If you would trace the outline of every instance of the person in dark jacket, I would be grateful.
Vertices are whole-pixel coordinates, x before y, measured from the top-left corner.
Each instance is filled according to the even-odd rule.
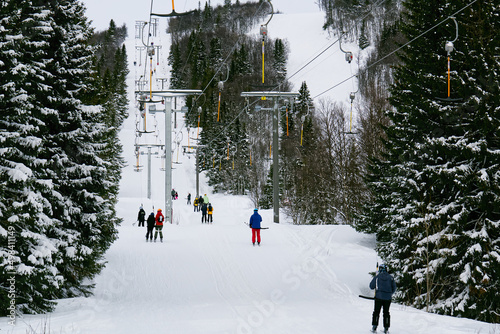
[[[257,207],[256,209],[255,207],[253,215],[250,217],[249,226],[252,230],[252,242],[254,246],[256,241],[257,241],[259,246],[261,241],[260,233],[262,218],[258,212],[258,211]]]
[[[148,236],[149,238],[149,240],[152,241],[153,235],[153,230],[155,226],[156,221],[155,216],[153,212],[152,211],[147,220],[147,228],[146,241],[148,241]]]
[[[137,221],[138,219],[138,225],[140,228],[142,224],[142,227],[144,227],[145,217],[146,214],[142,206],[141,206],[139,211]]]
[[[372,317],[372,332],[376,332],[379,320],[380,311],[383,307],[383,319],[384,333],[388,333],[390,325],[390,315],[389,310],[393,294],[396,290],[396,285],[394,279],[388,272],[388,268],[386,264],[381,264],[378,269],[378,273],[372,280],[369,286],[371,290],[375,289],[375,298],[374,311]]]
[[[190,205],[191,203],[191,195],[192,194],[188,193],[187,198],[187,204]]]
[[[202,223],[207,222],[208,224],[207,211],[207,204],[203,203],[201,207],[202,216],[201,221]]]

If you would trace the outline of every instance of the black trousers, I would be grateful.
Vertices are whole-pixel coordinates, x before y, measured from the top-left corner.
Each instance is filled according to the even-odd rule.
[[[153,232],[154,226],[150,227],[148,225],[147,229],[146,240],[148,239],[148,236],[151,241],[153,237]]]
[[[380,312],[383,307],[383,324],[384,328],[389,328],[390,326],[390,315],[389,311],[391,302],[391,300],[389,300],[375,299],[375,303],[374,310],[372,317],[372,326],[378,326]]]

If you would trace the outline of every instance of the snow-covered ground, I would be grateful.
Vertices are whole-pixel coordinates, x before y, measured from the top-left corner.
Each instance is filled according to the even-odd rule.
[[[147,198],[147,171],[134,172],[135,109],[132,96],[136,73],[142,71],[131,64],[131,110],[121,135],[127,165],[123,172],[118,214],[125,219],[119,228],[119,238],[106,253],[107,266],[95,280],[96,285],[93,297],[61,300],[53,314],[17,318],[15,327],[9,325],[6,318],[0,319],[0,333],[48,333],[42,327],[50,327],[50,333],[137,334],[138,333],[204,334],[204,333],[368,333],[374,302],[357,297],[360,294],[369,295],[370,274],[379,260],[374,250],[375,238],[370,235],[359,234],[349,226],[291,226],[282,212],[280,225],[272,223],[272,210],[261,210],[263,225],[270,228],[262,231],[262,246],[252,246],[249,227],[245,225],[255,207],[247,197],[212,193],[203,174],[200,179],[200,193],[208,195],[214,207],[214,224],[201,224],[201,214],[185,203],[188,192],[195,194],[194,156],[174,150],[173,186],[179,192],[179,199],[174,202],[173,224],[166,224],[164,242],[151,243],[145,241],[145,228],[134,225],[140,205],[143,204],[148,213],[164,206],[164,178],[160,156],[152,157],[152,195],[150,200]],[[455,334],[458,333],[500,333],[500,327],[466,319],[430,314],[394,303],[391,308],[392,333],[428,334],[428,333]],[[318,16],[276,15],[269,27],[272,37],[281,36],[290,42],[291,54],[289,74],[299,68],[330,40],[317,29],[323,24]],[[332,49],[334,58],[340,55],[340,61],[326,58],[321,65],[314,63],[307,71],[312,76],[307,79],[310,88],[351,72],[342,55]],[[173,128],[173,138],[182,138],[181,145],[193,144],[197,129],[191,129],[189,135],[179,114],[177,127]],[[128,53],[133,63],[134,42],[132,33],[127,43]],[[150,120],[150,126],[157,124],[161,133],[163,127],[162,115]],[[297,21],[308,22],[311,30],[300,32]],[[141,156],[141,163],[147,167],[147,157]],[[344,92],[338,93],[338,100],[345,100]],[[297,84],[305,79],[297,74]],[[314,64],[321,74],[314,74]],[[337,66],[340,68],[326,68],[321,66]]]

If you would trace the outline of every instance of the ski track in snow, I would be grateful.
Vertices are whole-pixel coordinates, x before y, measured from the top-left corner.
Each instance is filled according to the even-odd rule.
[[[164,179],[160,159],[152,158],[152,200],[147,199],[147,171],[133,172],[134,159],[135,117],[133,90],[129,97],[131,101],[130,116],[125,122],[121,135],[128,166],[124,169],[117,212],[124,220],[119,229],[119,237],[106,254],[107,266],[95,280],[94,296],[61,300],[51,315],[28,315],[18,318],[16,326],[9,325],[7,317],[0,320],[0,333],[26,333],[29,327],[42,334],[43,323],[47,323],[53,333],[109,334],[166,333],[193,334],[204,333],[267,333],[272,334],[369,333],[373,302],[358,298],[358,294],[371,295],[368,286],[378,258],[374,250],[374,236],[356,233],[350,226],[300,226],[287,224],[285,215],[281,213],[281,224],[273,224],[273,210],[261,210],[264,225],[270,229],[261,231],[262,246],[252,246],[250,229],[244,224],[252,213],[253,204],[247,197],[212,193],[204,175],[200,175],[200,195],[207,194],[214,207],[213,224],[201,224],[201,214],[185,203],[187,194],[195,195],[195,177],[194,156],[181,154],[173,172],[173,187],[179,192],[179,199],[173,202],[173,224],[165,223],[164,242],[145,242],[146,228],[134,225],[139,205],[143,204],[147,213],[164,207]],[[413,334],[500,333],[500,329],[496,326],[474,321],[430,314],[393,303],[391,308],[392,334]],[[321,30],[322,22],[315,13],[305,17],[312,30],[294,30],[295,34],[285,34],[301,17],[295,13],[288,22],[285,15],[279,15],[270,25],[273,36],[285,36],[290,44],[294,69],[304,64],[299,61],[312,56],[314,47],[326,45],[329,41]],[[326,74],[329,70],[311,68],[296,78],[297,88],[305,74],[318,79],[312,86],[316,93],[335,83]],[[189,135],[180,120],[172,133],[183,131],[182,145],[187,145],[188,136],[193,136],[194,128]],[[330,72],[349,76],[344,61],[334,61],[341,68]],[[134,60],[134,40],[128,39],[127,44],[130,63]],[[134,87],[134,70],[140,74],[143,68],[132,66],[128,87]],[[338,93],[338,100],[345,101],[351,86]],[[312,46],[300,51],[299,44],[306,39]],[[161,132],[164,123],[162,115],[156,115]],[[332,49],[330,56],[342,57],[341,53]],[[142,164],[147,165],[147,159],[142,155]]]

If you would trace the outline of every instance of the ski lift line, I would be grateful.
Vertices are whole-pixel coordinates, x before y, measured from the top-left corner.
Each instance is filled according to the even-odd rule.
[[[338,39],[332,43],[326,48],[317,55],[303,66],[298,70],[287,78],[286,80],[289,80],[301,71],[324,53],[334,45],[340,40],[340,38]]]
[[[430,28],[416,37],[396,49],[378,60],[367,67],[363,70],[365,71],[381,62],[399,51],[412,43],[421,37],[425,35],[444,23],[448,20],[457,15],[479,0],[473,0],[472,2],[462,8],[440,22]],[[313,99],[318,97],[339,86],[357,75],[353,75],[338,83],[324,91],[313,97]]]
[[[208,88],[214,80],[221,70],[223,66],[227,66],[227,62],[236,49],[240,43],[240,41],[243,37],[244,36],[240,36],[231,49],[226,57],[221,63],[217,70],[214,74],[211,79],[207,84],[198,97],[194,100],[193,107],[193,109],[196,104],[196,103]],[[245,108],[243,108],[243,110],[237,115],[235,119],[228,124],[228,126],[235,122],[236,119],[241,115],[244,110],[245,112]],[[254,13],[252,17],[255,17],[258,12],[262,6],[264,4],[262,3],[261,3]],[[181,128],[181,130],[184,128],[185,124],[183,124]],[[214,139],[218,137],[216,136]],[[186,63],[187,65],[187,60]]]
[[[202,94],[207,90],[210,85],[214,80],[221,70],[223,66],[227,66],[226,63],[240,43],[240,41],[243,37],[244,36],[240,36],[231,49],[226,57],[221,63],[217,70],[212,77],[211,80],[207,83],[206,87],[202,90]],[[262,2],[254,13],[253,16],[254,18],[262,6],[263,4]],[[199,98],[199,97],[194,101],[197,102]]]
[[[226,64],[226,63],[237,47],[239,44],[241,38],[242,40],[242,36],[240,36],[228,54],[224,60],[220,65],[217,70],[214,74],[211,79],[207,84],[205,88],[203,89],[201,93],[195,100],[193,104],[193,108],[195,106],[201,95],[204,95],[204,93],[208,88],[218,74],[221,70],[224,65],[228,66]],[[246,108],[241,109],[243,110],[226,126],[228,127],[233,124],[240,115],[244,112]],[[261,3],[252,16],[255,17],[258,12],[260,9],[263,3]],[[225,127],[221,132],[220,134],[224,132],[225,132]],[[184,123],[181,128],[181,130],[185,127]],[[218,138],[218,135],[213,138],[216,139]],[[198,127],[198,132],[199,130],[199,125]],[[211,142],[207,144],[207,145],[211,143],[213,140]],[[198,135],[197,133],[197,137],[198,139]],[[256,103],[257,101],[253,102]]]
[[[294,76],[301,71],[320,56],[338,42],[340,43],[340,39],[341,37],[340,36],[337,40],[332,43],[311,60],[307,62],[307,63],[294,73],[285,79],[285,80],[289,80]],[[370,9],[366,15],[356,21],[362,21],[370,15],[372,10]],[[372,8],[381,4],[387,0],[379,0],[379,1],[371,6]]]

